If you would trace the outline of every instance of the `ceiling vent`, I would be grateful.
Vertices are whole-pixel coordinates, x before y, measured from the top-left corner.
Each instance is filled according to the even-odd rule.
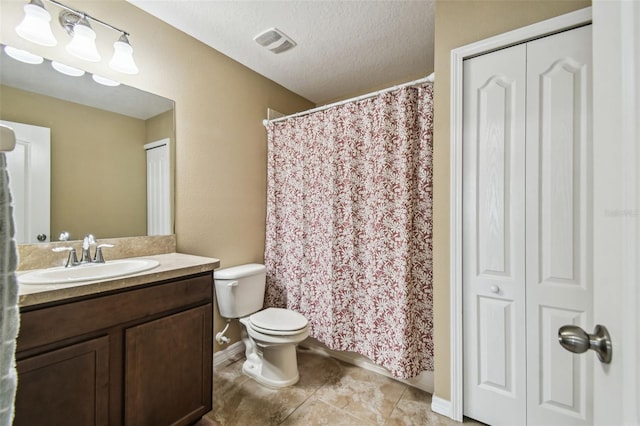
[[[276,28],[271,28],[254,37],[254,41],[274,53],[281,53],[290,49],[296,46],[296,44],[292,39]]]

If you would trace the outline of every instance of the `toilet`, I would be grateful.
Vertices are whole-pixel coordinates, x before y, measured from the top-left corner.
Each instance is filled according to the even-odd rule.
[[[266,267],[261,264],[247,264],[219,270],[214,272],[216,295],[220,315],[227,319],[238,319],[242,325],[242,339],[245,346],[246,360],[243,365],[243,373],[264,385],[277,388],[293,385],[298,381],[299,375],[297,366],[296,345],[304,340],[309,334],[308,320],[302,315],[290,310],[278,308],[263,308],[266,282]]]

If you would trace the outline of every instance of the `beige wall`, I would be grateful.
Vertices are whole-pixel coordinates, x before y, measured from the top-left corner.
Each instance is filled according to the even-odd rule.
[[[146,193],[145,154],[142,147],[145,142],[146,121],[5,86],[0,86],[0,119],[51,128],[51,232],[54,241],[62,231],[68,231],[73,239],[80,239],[89,232],[100,238],[146,235]]]
[[[134,76],[119,75],[107,66],[117,34],[95,24],[98,46],[103,58],[102,63],[89,63],[74,59],[63,49],[69,38],[56,24],[53,32],[60,42],[55,48],[41,47],[25,41],[17,36],[14,29],[22,18],[23,0],[0,0],[0,42],[31,51],[174,100],[176,104],[176,207],[175,218],[178,250],[185,253],[221,258],[222,267],[263,260],[266,193],[266,134],[261,122],[268,106],[286,114],[307,109],[314,105],[181,32],[141,11],[123,0],[84,1],[68,0],[63,2],[128,31],[140,73]],[[216,314],[214,318],[215,332],[225,325]],[[57,21],[57,8],[46,2],[47,9],[56,10],[52,23]]]
[[[524,26],[579,9],[590,6],[590,1],[552,0],[436,0],[435,57],[435,72],[436,78],[434,104],[435,111],[434,132],[434,311],[435,359],[435,394],[448,401],[450,392],[449,290],[449,201],[449,182],[450,95],[450,51],[455,48]]]

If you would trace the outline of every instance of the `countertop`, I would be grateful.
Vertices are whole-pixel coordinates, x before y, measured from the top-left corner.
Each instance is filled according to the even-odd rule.
[[[220,266],[219,259],[176,253],[137,257],[141,259],[156,259],[160,264],[153,269],[121,277],[117,277],[96,281],[87,281],[64,284],[36,285],[28,284],[19,284],[19,307],[24,307],[54,302],[84,296],[97,295],[108,291],[133,287],[159,281],[212,271]],[[20,283],[20,275],[29,271],[16,272]]]

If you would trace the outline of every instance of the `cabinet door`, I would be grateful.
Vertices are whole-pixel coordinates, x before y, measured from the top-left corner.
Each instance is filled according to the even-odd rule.
[[[16,397],[16,414],[14,424],[31,426],[44,425],[108,425],[109,338],[105,336],[87,341],[21,360],[17,362],[18,378],[18,387]]]
[[[211,409],[212,363],[212,305],[208,304],[153,321],[129,328],[125,332],[125,422],[128,426],[169,424],[180,425],[192,423]]]

